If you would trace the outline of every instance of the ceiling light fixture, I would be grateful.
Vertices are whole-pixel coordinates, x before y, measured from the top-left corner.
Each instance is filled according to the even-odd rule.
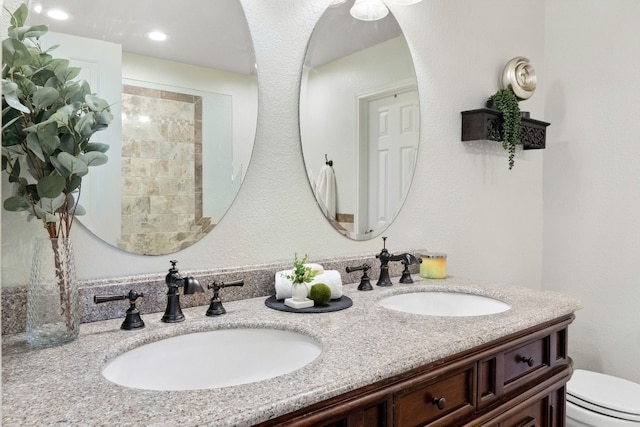
[[[422,1],[423,0],[385,0],[385,2],[389,4],[404,5],[410,5],[418,3]]]
[[[356,0],[353,6],[350,10],[352,16],[357,19],[365,21],[375,21],[384,18],[390,12],[381,0]]]
[[[157,41],[164,41],[168,39],[168,35],[166,33],[159,31],[151,31],[147,33],[146,32],[147,37],[152,40]]]
[[[57,20],[67,20],[71,17],[68,13],[63,10],[59,9],[51,9],[46,12],[46,14],[51,18]]]

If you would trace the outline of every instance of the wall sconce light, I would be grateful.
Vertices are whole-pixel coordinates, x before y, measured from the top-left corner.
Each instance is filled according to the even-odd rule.
[[[381,0],[356,0],[353,6],[350,10],[352,16],[357,19],[365,21],[372,21],[384,18],[389,12],[389,10]]]

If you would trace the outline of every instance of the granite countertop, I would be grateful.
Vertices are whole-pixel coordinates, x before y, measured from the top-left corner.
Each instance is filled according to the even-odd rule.
[[[357,284],[344,285],[344,294],[353,299],[353,306],[345,310],[328,313],[292,313],[273,310],[264,305],[265,297],[226,302],[227,315],[211,318],[205,316],[206,306],[183,309],[186,321],[176,324],[160,323],[161,313],[142,315],[147,327],[136,331],[120,331],[121,318],[82,325],[79,339],[55,348],[29,349],[23,334],[4,336],[2,351],[2,426],[52,425],[81,425],[156,426],[173,425],[250,426],[435,361],[572,313],[582,307],[578,301],[556,293],[458,278],[428,281],[414,276],[415,284],[396,284],[388,288],[375,287],[373,292],[356,291]],[[111,383],[100,374],[104,365],[121,353],[143,344],[176,335],[232,327],[276,328],[297,331],[311,336],[321,343],[323,351],[312,363],[294,372],[260,382],[210,390],[186,391],[152,391],[131,389]],[[502,313],[477,317],[431,317],[397,312],[380,307],[377,303],[383,297],[404,292],[445,290],[473,293],[497,298],[511,305],[511,309]],[[224,369],[224,348],[220,348],[221,362],[202,361],[202,369]]]

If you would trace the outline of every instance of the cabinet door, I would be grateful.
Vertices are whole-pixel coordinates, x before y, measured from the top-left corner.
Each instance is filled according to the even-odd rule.
[[[566,409],[566,387],[561,387],[561,388],[553,392],[550,397],[550,427],[565,427]]]

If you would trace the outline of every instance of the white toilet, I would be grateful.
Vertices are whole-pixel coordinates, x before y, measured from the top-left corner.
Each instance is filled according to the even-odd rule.
[[[640,427],[640,384],[603,374],[584,370],[577,369],[573,372],[573,376],[567,384],[566,427]]]

